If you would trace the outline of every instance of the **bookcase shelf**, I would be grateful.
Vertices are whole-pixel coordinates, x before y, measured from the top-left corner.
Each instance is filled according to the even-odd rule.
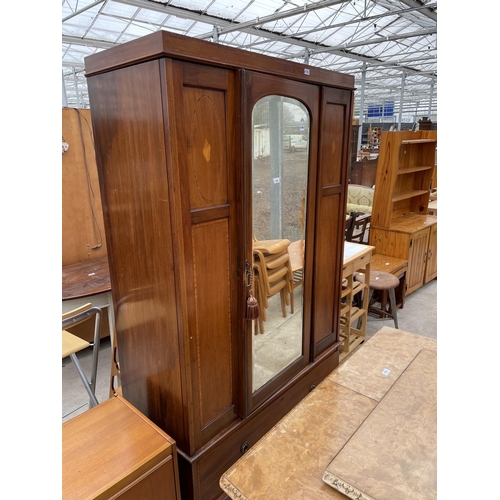
[[[429,166],[419,166],[403,168],[398,169],[398,175],[403,175],[422,171],[431,170],[435,167],[431,165]]]
[[[428,190],[413,190],[411,191],[403,192],[396,195],[392,197],[392,201],[395,202],[414,198],[418,196],[424,195],[428,193]]]
[[[402,144],[415,144],[432,143],[436,143],[437,145],[437,140],[435,139],[409,139],[407,140],[402,140]]]

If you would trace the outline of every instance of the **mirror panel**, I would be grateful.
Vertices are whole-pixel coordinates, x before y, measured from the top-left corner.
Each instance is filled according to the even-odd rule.
[[[259,303],[260,318],[253,322],[254,333],[252,337],[252,389],[254,393],[302,355],[303,337],[303,279],[305,236],[306,206],[310,129],[310,116],[304,105],[297,100],[276,95],[271,95],[259,100],[254,106],[252,114],[253,145],[252,180],[253,288]]]

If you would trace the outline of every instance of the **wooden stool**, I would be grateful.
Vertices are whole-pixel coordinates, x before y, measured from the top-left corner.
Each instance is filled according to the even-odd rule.
[[[376,254],[372,256],[371,266],[371,270],[388,272],[396,276],[400,282],[399,286],[395,290],[396,302],[398,309],[403,309],[406,296],[406,276],[408,269],[408,260],[397,258],[382,254]],[[381,309],[387,311],[390,307],[388,293],[387,291],[383,291],[376,294],[374,292],[374,296],[379,296],[380,300],[376,300],[381,303]],[[383,314],[379,314],[380,319],[387,316]]]
[[[398,328],[397,311],[397,307],[395,295],[395,289],[400,283],[398,278],[393,274],[386,272],[371,270],[370,275],[368,308],[370,305],[373,294],[375,290],[382,291],[388,291],[389,295],[391,310],[391,314],[386,311],[382,311],[385,314],[393,318],[396,330]],[[354,278],[357,281],[364,283],[365,275],[360,273],[357,273]],[[376,312],[381,311],[375,307],[371,307]]]

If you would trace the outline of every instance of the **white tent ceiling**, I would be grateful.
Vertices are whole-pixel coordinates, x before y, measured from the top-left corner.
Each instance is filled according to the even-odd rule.
[[[255,52],[354,75],[356,79],[356,105],[355,116],[359,116],[359,104],[364,99],[364,116],[369,106],[378,106],[394,100],[395,113],[399,114],[402,105],[402,114],[416,116],[437,116],[437,0],[217,0],[169,0],[162,2],[155,0],[62,0],[62,49],[63,105],[74,107],[89,107],[84,68],[84,57],[159,30],[165,30]]]

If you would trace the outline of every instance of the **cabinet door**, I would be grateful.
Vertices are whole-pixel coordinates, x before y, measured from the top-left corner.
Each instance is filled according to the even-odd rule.
[[[429,244],[430,230],[429,228],[413,234],[410,240],[410,245],[408,261],[407,288],[407,294],[412,292],[424,284],[424,279],[427,257],[427,253]]]
[[[342,276],[347,184],[347,168],[349,153],[349,141],[351,125],[351,103],[352,95],[350,91],[322,87],[320,127],[321,135],[319,150],[317,183],[316,190],[316,226],[314,246],[314,283],[313,306],[313,359],[339,341],[340,310],[339,310]]]
[[[426,283],[433,279],[437,276],[437,224],[435,224],[431,227],[429,245],[427,255],[426,270],[424,283]]]
[[[240,250],[242,233],[240,226],[237,199],[241,173],[240,146],[238,135],[236,74],[232,71],[201,65],[166,60],[165,65],[166,92],[171,142],[171,175],[176,189],[172,193],[175,208],[172,212],[175,250],[178,255],[176,289],[183,320],[179,322],[180,335],[183,339],[186,392],[184,418],[188,418],[190,428],[189,447],[182,450],[192,454],[239,418],[241,406],[239,347],[242,320],[241,316],[242,290],[238,283],[238,275],[242,276]]]
[[[311,302],[313,279],[312,267],[314,247],[316,167],[318,143],[319,87],[247,71],[244,76],[245,88],[244,128],[245,214],[245,258],[254,277],[253,284],[259,303],[261,319],[246,322],[246,346],[245,350],[246,372],[247,413],[254,411],[310,362]],[[287,271],[288,260],[292,269]]]

